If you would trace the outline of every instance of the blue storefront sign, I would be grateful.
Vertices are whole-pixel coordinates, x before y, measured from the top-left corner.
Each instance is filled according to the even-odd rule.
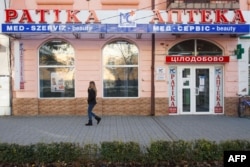
[[[57,33],[74,32],[89,33],[87,32],[94,33],[102,33],[106,32],[106,25],[102,24],[2,24],[2,32],[5,33]]]
[[[245,24],[244,25],[232,24],[179,24],[167,25],[161,24],[163,25],[153,25],[149,26],[149,32],[166,33],[166,32],[175,33],[199,33],[218,34],[229,34],[239,34],[244,33],[242,34],[249,33],[249,28],[250,26]]]
[[[179,33],[205,34],[203,33],[212,34],[246,34],[250,32],[250,24],[239,25],[241,24],[138,24],[134,27],[121,27],[117,24],[2,24],[2,33],[68,33],[72,32],[81,33]]]

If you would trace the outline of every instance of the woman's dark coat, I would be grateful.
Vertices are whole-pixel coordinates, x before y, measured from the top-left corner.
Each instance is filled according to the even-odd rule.
[[[96,100],[96,94],[94,90],[95,89],[90,89],[89,87],[88,92],[88,104],[96,104],[97,103]]]

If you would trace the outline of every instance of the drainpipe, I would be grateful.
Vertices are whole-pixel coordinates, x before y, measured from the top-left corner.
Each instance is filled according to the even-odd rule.
[[[155,55],[154,57],[155,51],[155,35],[156,34],[152,33],[151,40],[152,50],[151,54],[152,58],[151,63],[151,116],[154,116],[155,114],[155,83],[154,79],[155,80],[154,76],[155,68]],[[151,3],[151,7],[153,11],[155,8],[155,0],[152,0]]]
[[[12,85],[13,81],[12,76],[12,70],[11,66],[12,68],[11,53],[12,50],[11,47],[12,42],[11,44],[11,39],[12,38],[8,37],[9,47],[9,54],[8,52],[9,56],[9,64],[8,62],[9,66],[9,76],[10,78],[9,83],[10,81],[9,86],[10,100],[10,115],[14,114],[13,113],[12,111],[13,107],[12,98],[13,98],[12,93],[12,89],[13,89]]]
[[[8,53],[9,51],[8,55],[9,53],[8,57],[9,56],[8,62],[9,68],[8,66],[9,72],[9,79],[10,77],[9,84],[9,89],[10,97],[9,95],[10,99],[9,98],[10,105],[10,115],[14,114],[13,113],[12,111],[13,107],[12,98],[13,98],[12,93],[12,89],[13,89],[12,85],[13,81],[12,74],[12,59],[11,55],[12,51],[11,44],[12,46],[11,38],[12,37],[8,36],[8,43],[9,47],[8,50],[9,48]],[[9,8],[10,6],[10,1],[8,1],[8,5],[6,1],[7,0],[4,0],[5,9]]]

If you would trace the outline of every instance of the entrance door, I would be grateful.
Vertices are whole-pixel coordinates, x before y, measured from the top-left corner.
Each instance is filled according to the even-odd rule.
[[[177,70],[179,71],[178,76],[178,91],[181,96],[179,96],[178,101],[178,107],[180,111],[180,113],[185,114],[196,114],[209,113],[211,112],[210,108],[211,104],[212,91],[211,82],[211,71],[212,71],[210,67],[181,67]]]

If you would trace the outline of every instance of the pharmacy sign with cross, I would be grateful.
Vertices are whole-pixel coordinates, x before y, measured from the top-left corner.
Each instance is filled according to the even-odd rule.
[[[235,49],[235,54],[237,57],[237,59],[241,59],[242,57],[243,52],[244,54],[244,47],[243,49],[241,44],[237,44],[236,51]]]

